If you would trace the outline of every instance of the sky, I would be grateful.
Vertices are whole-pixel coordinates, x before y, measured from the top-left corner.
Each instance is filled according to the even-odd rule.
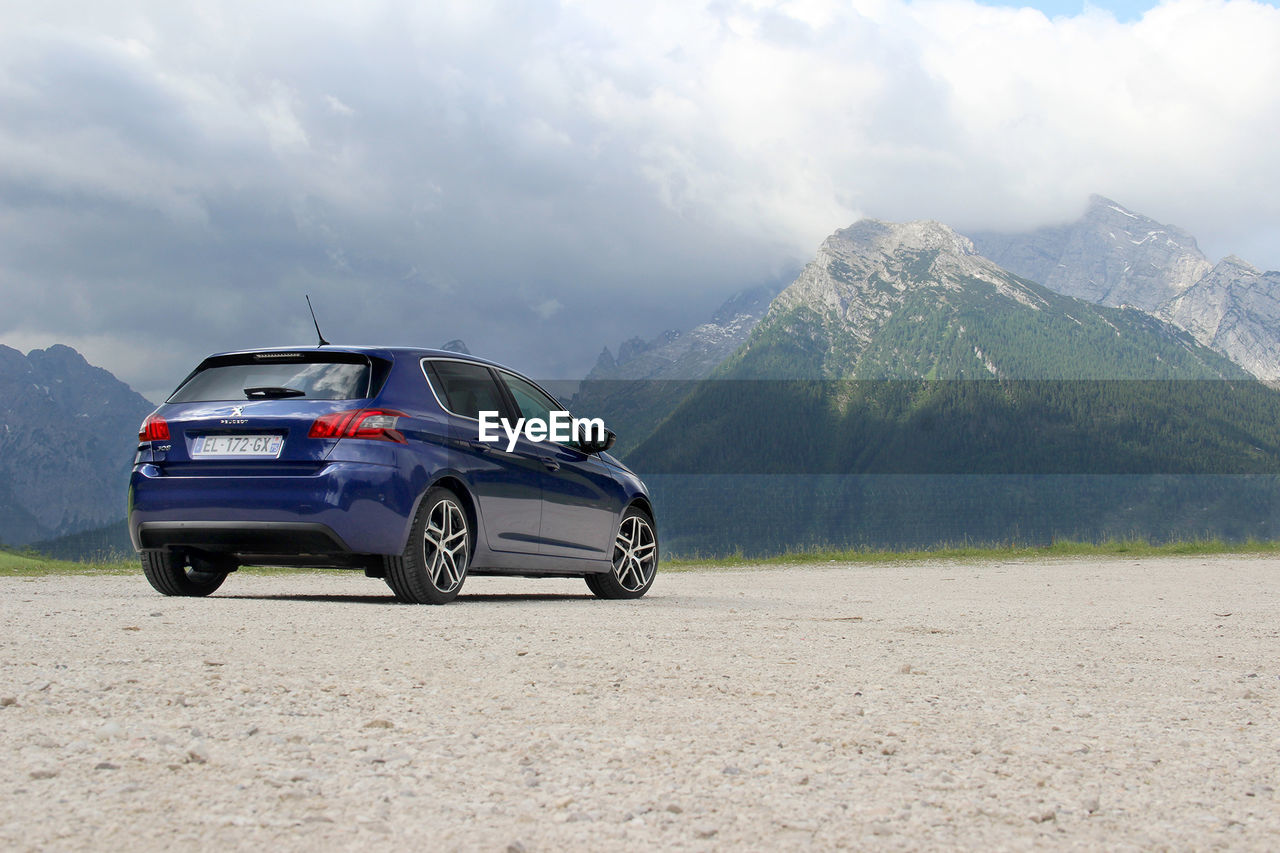
[[[155,401],[206,354],[227,349],[305,343],[314,339],[303,296],[311,294],[326,336],[334,342],[429,345],[461,337],[472,350],[542,378],[581,377],[606,345],[700,323],[735,290],[789,282],[829,234],[861,218],[941,220],[960,230],[1020,230],[1077,218],[1093,192],[1194,233],[1211,261],[1234,253],[1263,268],[1280,269],[1280,8],[1253,0],[1166,0],[1158,4],[1048,2],[1038,8],[947,0],[804,0],[433,2],[116,2],[0,0],[0,343],[22,349],[69,343]]]
[[[1118,22],[1130,22],[1140,19],[1146,12],[1155,7],[1156,3],[1143,0],[1120,0],[1116,2],[1086,2],[1086,0],[1046,0],[1046,2],[1030,3],[1009,2],[989,3],[987,5],[1015,8],[1025,6],[1041,11],[1046,17],[1073,16],[1082,14],[1088,5],[1095,10],[1109,12]]]

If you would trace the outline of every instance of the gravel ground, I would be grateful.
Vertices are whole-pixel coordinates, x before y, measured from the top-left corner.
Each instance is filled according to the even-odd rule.
[[[457,603],[439,608],[395,605],[382,583],[347,572],[233,576],[216,596],[202,600],[161,598],[138,577],[0,578],[3,657],[0,685],[0,848],[181,849],[259,845],[304,850],[423,847],[464,850],[874,848],[1276,849],[1279,845],[1280,559],[1214,558],[808,567],[661,574],[648,599],[622,603],[591,600],[581,581],[472,578]]]

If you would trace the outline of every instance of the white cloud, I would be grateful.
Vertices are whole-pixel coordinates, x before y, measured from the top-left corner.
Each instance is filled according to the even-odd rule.
[[[665,56],[650,61],[653,90],[630,104],[644,167],[665,202],[687,214],[739,216],[768,236],[786,236],[791,247],[809,246],[843,220],[864,213],[896,218],[935,216],[965,227],[1017,227],[1074,216],[1090,192],[1104,192],[1205,233],[1220,232],[1225,214],[1244,232],[1262,215],[1274,227],[1280,161],[1269,151],[1280,124],[1280,10],[1259,3],[1174,0],[1125,25],[1104,11],[1051,20],[1033,9],[994,8],[963,0],[924,0],[910,4],[883,2],[798,19],[777,8],[739,6],[711,39],[702,13],[666,26],[694,67],[671,75]],[[615,123],[624,110],[601,113]],[[1199,213],[1208,202],[1213,219]]]
[[[559,300],[551,298],[538,302],[532,306],[533,312],[543,320],[549,320],[561,311],[563,307]]]
[[[347,117],[355,115],[355,111],[345,103],[339,99],[331,95],[325,95],[325,101],[328,106],[335,114]]]
[[[1280,121],[1280,10],[1248,0],[1168,0],[1130,24],[1095,9],[1071,18],[957,0],[599,3],[229,3],[212,6],[140,0],[117,9],[70,1],[0,7],[0,339],[90,341],[145,387],[156,385],[129,354],[145,317],[171,318],[149,327],[149,345],[186,365],[210,350],[279,340],[307,328],[293,319],[305,290],[319,297],[335,339],[438,343],[451,338],[544,375],[568,375],[589,367],[602,344],[699,320],[730,291],[781,275],[809,257],[823,237],[860,216],[942,219],[962,228],[1026,227],[1074,217],[1094,191],[1197,234],[1211,254],[1237,253],[1262,266],[1280,267],[1280,159],[1272,153]],[[554,349],[525,322],[530,304],[561,334]]]

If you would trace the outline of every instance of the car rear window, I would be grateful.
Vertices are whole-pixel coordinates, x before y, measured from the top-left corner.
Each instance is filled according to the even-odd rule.
[[[168,400],[172,403],[207,402],[270,398],[329,400],[365,399],[371,394],[371,361],[362,355],[350,353],[259,353],[208,359],[192,373]]]

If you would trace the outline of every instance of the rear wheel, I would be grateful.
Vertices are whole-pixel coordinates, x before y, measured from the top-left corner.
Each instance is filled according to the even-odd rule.
[[[466,577],[471,554],[472,538],[468,518],[460,498],[448,488],[435,487],[423,498],[411,529],[404,553],[399,556],[385,558],[386,582],[399,600],[414,603],[444,604],[456,598]]]
[[[196,558],[190,558],[180,551],[149,550],[141,552],[141,561],[144,574],[154,589],[165,595],[199,597],[208,596],[220,587],[234,566],[230,567]]]
[[[651,517],[640,508],[633,506],[624,514],[615,541],[612,571],[586,576],[586,583],[593,594],[603,599],[632,599],[641,597],[649,590],[655,577],[658,560],[658,546]]]

